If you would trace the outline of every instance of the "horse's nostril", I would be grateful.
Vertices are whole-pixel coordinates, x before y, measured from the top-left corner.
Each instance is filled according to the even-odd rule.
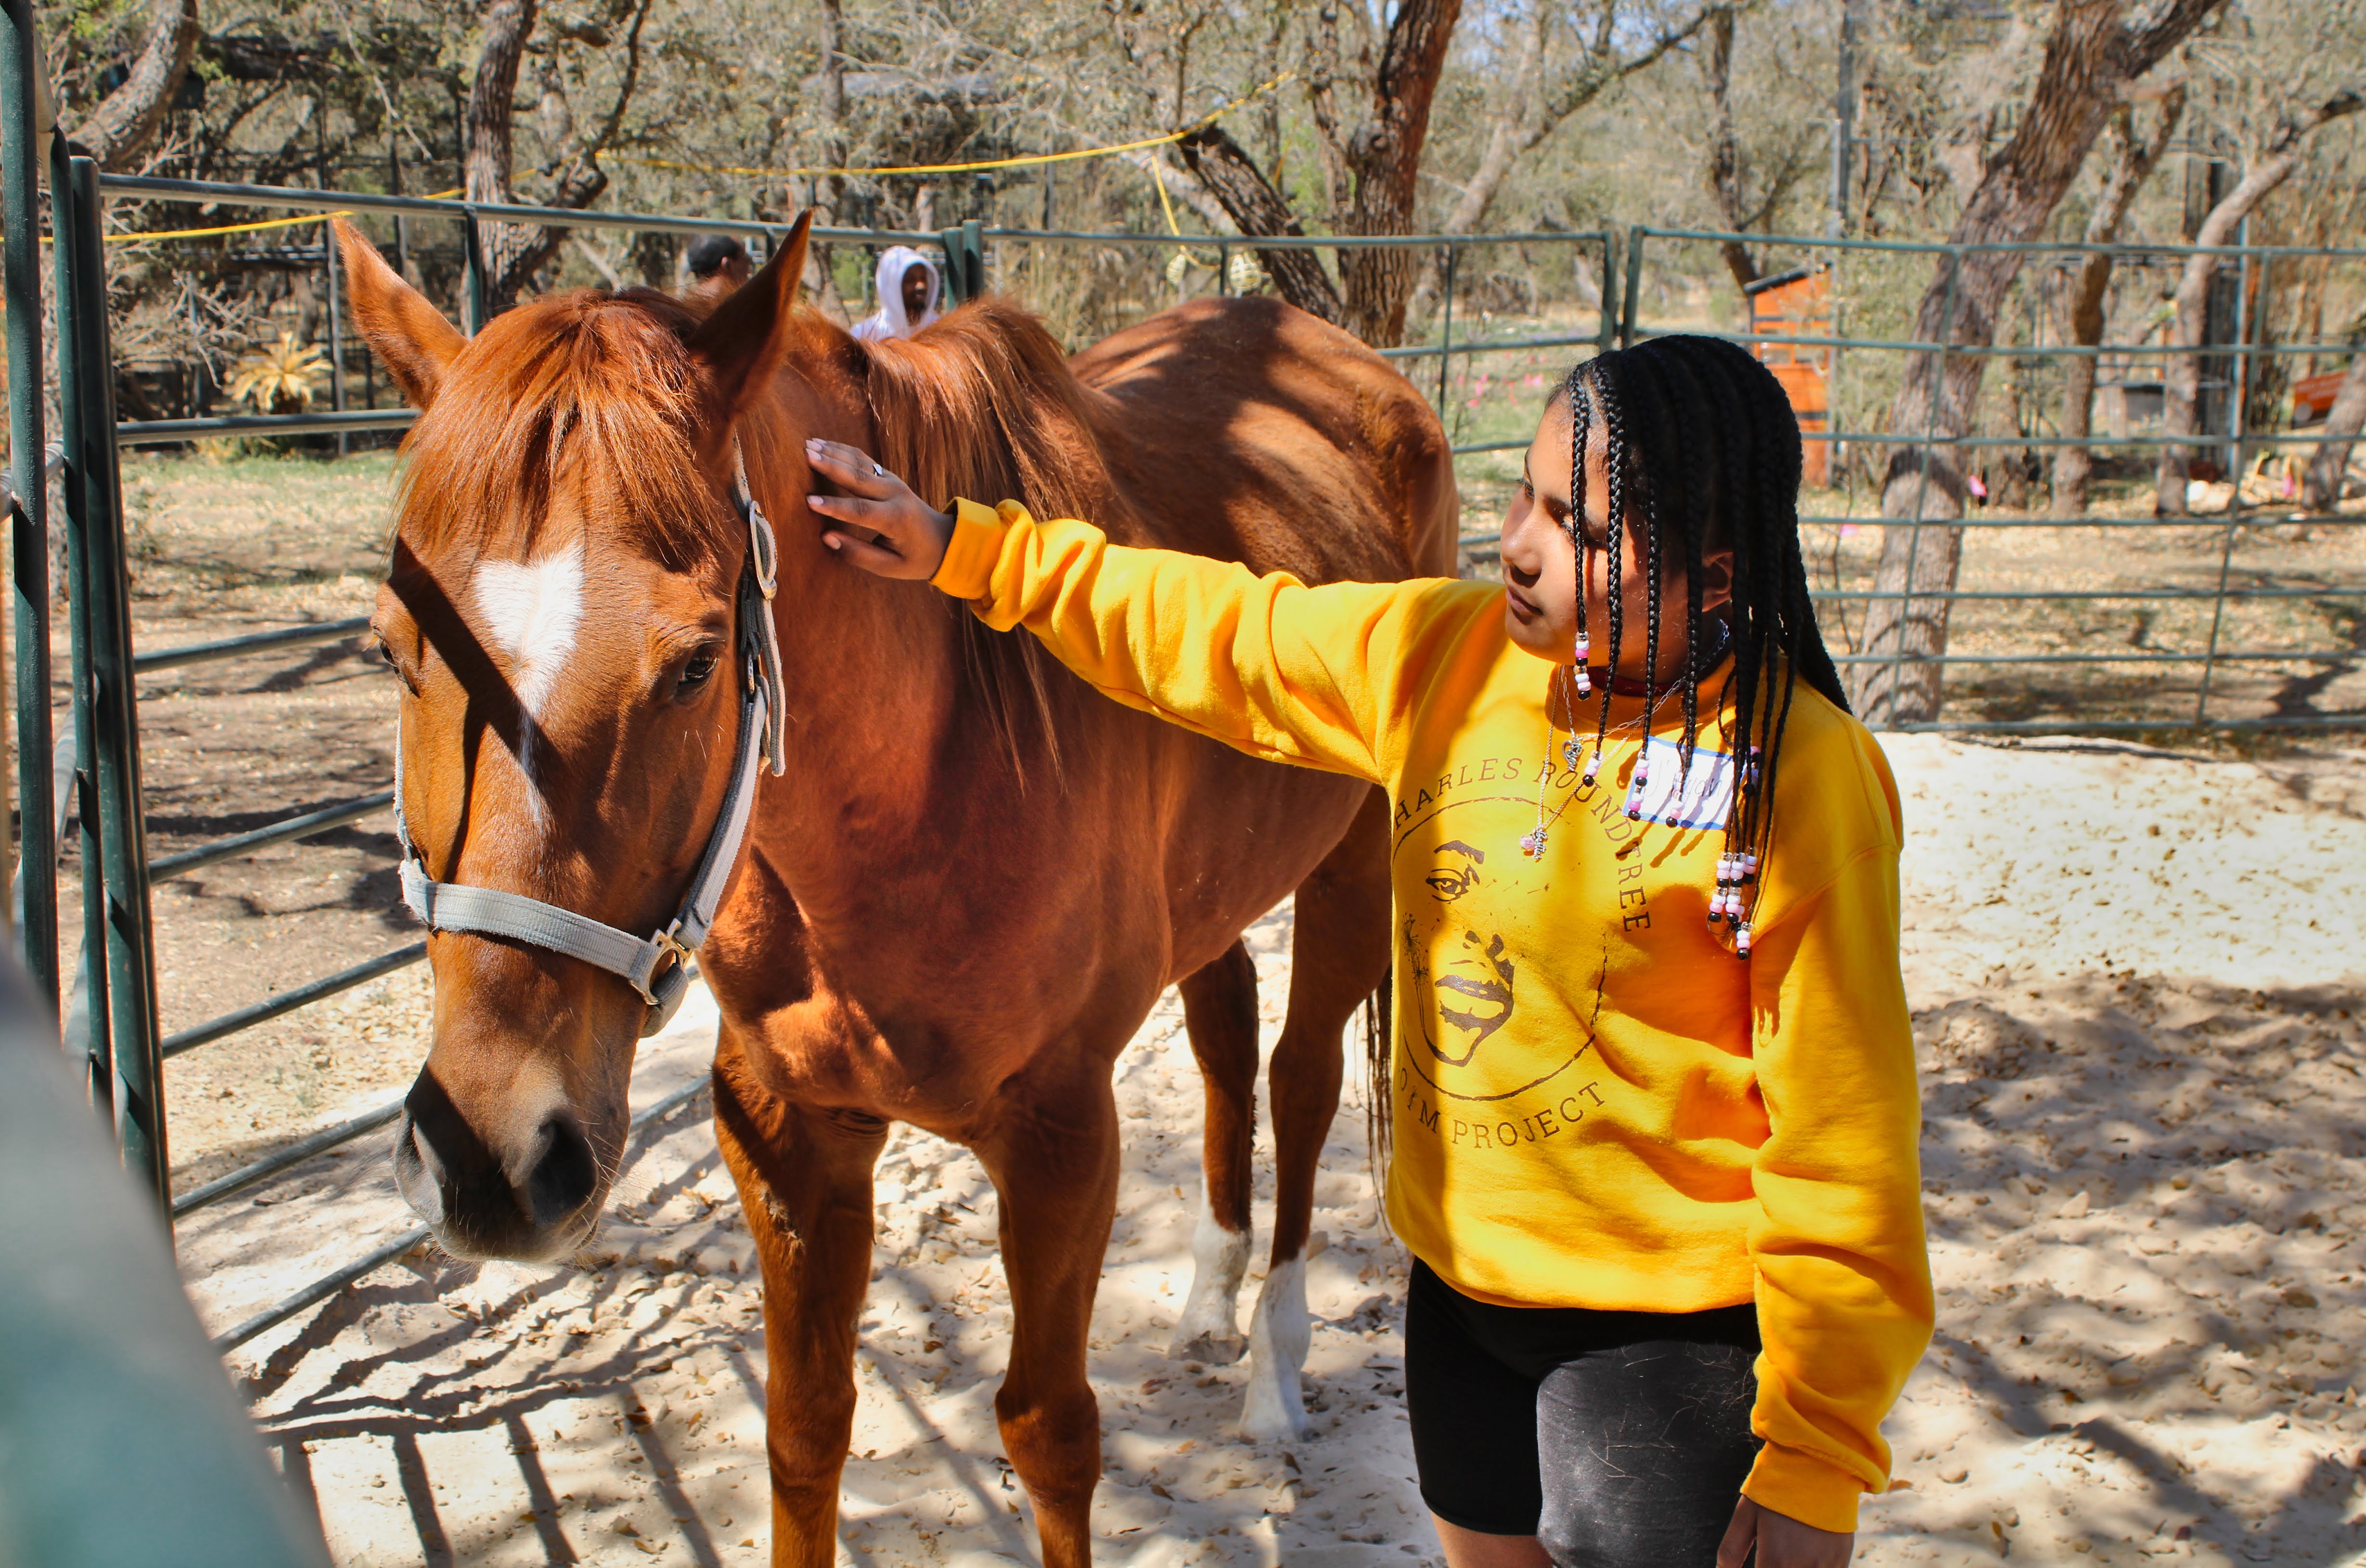
[[[528,1178],[526,1193],[533,1222],[539,1227],[552,1226],[574,1213],[592,1197],[597,1183],[596,1164],[590,1145],[570,1118],[553,1118],[543,1125],[545,1150]]]

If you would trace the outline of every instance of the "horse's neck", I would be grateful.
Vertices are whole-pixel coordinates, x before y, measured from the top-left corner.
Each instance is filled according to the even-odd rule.
[[[786,775],[767,784],[759,832],[773,859],[799,883],[856,879],[880,873],[883,862],[911,852],[916,837],[907,829],[939,787],[938,773],[948,764],[947,728],[956,722],[963,678],[958,607],[926,585],[872,578],[820,544],[817,521],[804,505],[791,463],[775,458],[758,470],[751,446],[751,481],[779,525],[779,582],[772,609],[782,652]],[[827,429],[833,439],[861,437]]]

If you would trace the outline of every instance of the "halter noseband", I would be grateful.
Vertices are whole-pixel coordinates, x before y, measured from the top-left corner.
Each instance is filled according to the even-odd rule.
[[[738,641],[745,675],[731,784],[687,893],[671,922],[646,938],[520,894],[436,881],[428,875],[408,832],[402,811],[398,739],[394,813],[403,856],[400,873],[405,904],[431,931],[504,937],[580,960],[625,979],[648,1003],[641,1037],[659,1033],[674,1016],[687,990],[692,957],[706,939],[724,888],[738,862],[752,807],[760,762],[778,777],[785,768],[785,716],[780,705],[783,671],[772,607],[778,581],[774,531],[751,493],[737,441],[734,443],[734,502],[749,532],[749,551],[738,585]]]

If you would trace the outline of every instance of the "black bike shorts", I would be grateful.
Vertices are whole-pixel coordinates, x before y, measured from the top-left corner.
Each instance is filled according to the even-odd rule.
[[[1405,1314],[1407,1401],[1422,1495],[1439,1518],[1481,1534],[1538,1537],[1559,1568],[1710,1568],[1760,1445],[1750,1429],[1760,1339],[1752,1304],[1682,1314],[1505,1307],[1465,1297],[1415,1260]]]

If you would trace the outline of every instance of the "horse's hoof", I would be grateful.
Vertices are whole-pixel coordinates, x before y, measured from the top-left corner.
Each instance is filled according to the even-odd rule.
[[[1209,1330],[1187,1339],[1177,1338],[1168,1352],[1170,1359],[1186,1361],[1196,1361],[1210,1365],[1229,1365],[1240,1359],[1247,1351],[1248,1342],[1245,1337],[1235,1334],[1229,1336]]]
[[[1268,1367],[1260,1364],[1253,1367],[1246,1387],[1246,1395],[1238,1430],[1242,1437],[1253,1442],[1290,1443],[1303,1440],[1312,1435],[1313,1426],[1303,1406],[1300,1373],[1294,1366]]]

